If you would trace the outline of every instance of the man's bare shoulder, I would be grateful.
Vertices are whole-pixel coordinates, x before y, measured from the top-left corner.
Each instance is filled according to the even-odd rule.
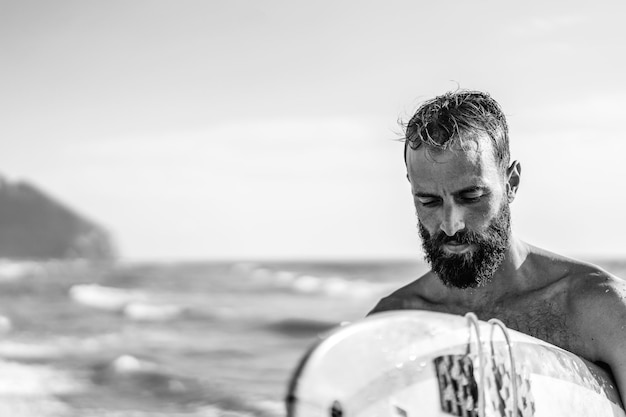
[[[617,294],[622,294],[622,302],[626,294],[626,282],[593,263],[570,258],[543,250],[539,250],[533,253],[536,271],[535,276],[541,276],[538,271],[546,271],[548,275],[552,275],[554,280],[564,283],[559,287],[567,291],[567,313],[573,315],[572,319],[578,319],[577,315],[586,315],[598,309],[603,309],[608,298],[618,299]]]
[[[585,347],[587,359],[605,363],[610,367],[620,388],[622,400],[626,402],[626,361],[624,357],[626,350],[626,281],[607,272],[597,266],[593,271],[580,274],[572,278],[568,299],[568,309],[569,319],[573,331],[578,334]]]
[[[522,267],[529,266],[525,270],[525,278],[536,282],[540,287],[558,282],[561,284],[561,288],[571,288],[575,291],[568,291],[569,295],[575,298],[580,292],[579,286],[597,286],[602,284],[607,280],[620,280],[600,267],[592,263],[558,254],[539,248],[528,245],[531,249],[528,258]]]
[[[592,275],[598,272],[606,272],[597,266],[591,263],[562,255],[540,248],[531,245],[527,245],[529,249],[529,258],[536,267],[540,269],[548,269],[549,271],[554,273],[560,271],[563,277],[567,276]]]
[[[428,302],[425,297],[427,292],[426,288],[428,281],[432,280],[432,273],[429,272],[408,284],[396,290],[387,296],[382,298],[372,310],[367,315],[380,312],[393,310],[416,309],[427,309]]]
[[[570,280],[570,288],[568,294],[568,309],[574,321],[587,330],[595,329],[600,331],[604,328],[610,328],[613,322],[618,322],[621,329],[626,322],[626,281],[598,267],[591,266],[572,276]]]

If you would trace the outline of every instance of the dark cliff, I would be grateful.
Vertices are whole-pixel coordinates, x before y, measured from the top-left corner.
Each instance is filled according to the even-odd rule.
[[[114,245],[111,237],[105,229],[80,215],[26,182],[8,182],[0,177],[0,258],[25,259],[60,259],[83,258],[95,260],[111,260],[115,254]]]

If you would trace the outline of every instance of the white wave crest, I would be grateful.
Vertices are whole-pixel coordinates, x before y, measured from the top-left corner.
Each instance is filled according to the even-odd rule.
[[[165,304],[153,304],[138,302],[130,302],[124,307],[123,312],[125,316],[131,319],[139,321],[167,321],[175,319],[183,315],[186,310],[182,307],[177,305]]]
[[[385,282],[380,283],[359,279],[349,279],[345,277],[337,275],[331,276],[319,276],[311,274],[306,274],[285,270],[273,270],[263,267],[259,267],[251,270],[249,275],[256,284],[265,287],[280,289],[302,294],[319,295],[324,295],[336,297],[365,298],[384,294],[396,285]]]
[[[91,307],[111,311],[121,311],[129,304],[133,302],[146,302],[146,296],[142,293],[135,290],[107,287],[96,284],[79,284],[71,287],[69,291],[70,297],[75,301],[79,303]]]

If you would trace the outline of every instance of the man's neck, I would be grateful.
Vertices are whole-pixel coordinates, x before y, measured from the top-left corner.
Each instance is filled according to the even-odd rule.
[[[489,282],[482,286],[477,288],[460,289],[447,287],[445,291],[447,296],[448,302],[467,307],[472,310],[481,305],[489,304],[514,294],[524,292],[529,286],[529,282],[522,269],[522,265],[530,253],[530,247],[525,243],[511,235],[511,242],[505,254],[505,258]]]

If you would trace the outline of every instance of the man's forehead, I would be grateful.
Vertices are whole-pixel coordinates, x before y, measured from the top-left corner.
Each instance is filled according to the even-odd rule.
[[[490,140],[467,140],[463,145],[456,145],[446,150],[437,149],[424,145],[415,150],[410,148],[407,151],[407,166],[409,178],[413,184],[427,187],[444,182],[451,183],[459,187],[475,185],[484,186],[492,182],[499,177],[499,171],[495,159],[492,145]]]

